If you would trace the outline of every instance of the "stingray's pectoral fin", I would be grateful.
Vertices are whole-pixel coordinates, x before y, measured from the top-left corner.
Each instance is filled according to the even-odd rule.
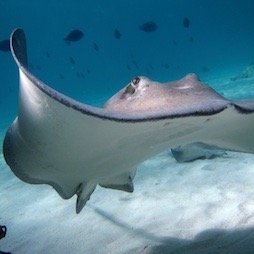
[[[78,213],[82,210],[86,203],[90,198],[91,194],[92,194],[96,187],[96,185],[95,183],[87,182],[83,182],[78,186],[77,191],[76,193],[78,197],[77,196],[76,209],[76,213]]]
[[[133,180],[135,176],[136,170],[134,170],[132,171],[127,173],[121,174],[104,182],[100,183],[100,186],[105,188],[109,188],[113,189],[120,190],[128,192],[133,192],[134,190]]]
[[[199,142],[194,142],[196,143],[186,144],[188,145],[179,146],[171,150],[173,156],[176,160],[178,162],[189,162],[193,161],[197,159],[210,159],[214,158],[218,156],[221,156],[225,154],[225,150],[219,148],[215,146],[209,145]]]

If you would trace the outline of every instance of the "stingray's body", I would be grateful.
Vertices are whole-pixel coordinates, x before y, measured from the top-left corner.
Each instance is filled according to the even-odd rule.
[[[231,102],[227,100],[208,87],[201,83],[193,73],[178,81],[164,84],[152,81],[144,77],[135,78],[128,86],[120,91],[107,102],[103,108],[98,108],[83,104],[65,96],[52,89],[40,81],[29,72],[27,68],[25,37],[22,29],[16,29],[12,35],[11,40],[12,52],[19,68],[20,79],[19,112],[17,117],[7,132],[4,143],[4,155],[8,164],[16,176],[29,183],[48,183],[64,198],[69,198],[76,194],[78,195],[76,212],[81,210],[98,184],[105,187],[133,192],[132,180],[137,165],[148,158],[170,147],[173,148],[194,143],[200,143],[224,149],[252,153],[254,152],[254,101]]]

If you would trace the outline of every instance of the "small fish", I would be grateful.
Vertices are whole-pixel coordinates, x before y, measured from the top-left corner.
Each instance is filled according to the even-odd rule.
[[[150,21],[146,22],[139,26],[139,28],[141,31],[148,32],[155,32],[153,31],[157,30],[158,26],[157,25],[154,21]]]
[[[10,43],[9,39],[5,40],[0,41],[0,51],[7,52],[11,51],[10,47]]]
[[[166,69],[169,69],[170,65],[167,63],[165,63],[161,65]]]
[[[97,43],[93,42],[93,46],[94,50],[98,52],[99,51],[99,47]]]
[[[82,79],[86,78],[85,77],[84,73],[80,71],[79,70],[76,74],[77,78]]]
[[[179,43],[175,40],[172,41],[172,42],[174,46],[177,46],[178,44]]]
[[[74,58],[73,57],[69,57],[69,60],[72,65],[74,65],[76,62]]]
[[[191,35],[188,40],[191,44],[192,43],[194,42],[194,39]]]
[[[149,64],[149,68],[153,70],[154,70],[154,66],[151,64]]]
[[[64,41],[66,41],[69,45],[71,42],[75,42],[81,40],[83,38],[84,34],[81,30],[77,29],[75,29],[70,32],[68,34],[64,39]]]
[[[184,17],[183,21],[183,25],[185,28],[189,28],[190,24],[190,20],[186,17]]]
[[[85,77],[84,73],[82,72],[80,72],[80,77],[84,79]]]
[[[47,50],[46,55],[46,57],[49,58],[51,57],[51,55]]]
[[[139,69],[139,66],[137,61],[133,59],[132,62],[137,69]]]
[[[128,70],[131,70],[131,66],[127,64],[126,66]]]
[[[116,30],[115,28],[114,32],[114,36],[116,39],[120,39],[122,35],[117,28]]]
[[[8,91],[9,93],[13,93],[14,90],[12,86],[11,88],[9,85]]]

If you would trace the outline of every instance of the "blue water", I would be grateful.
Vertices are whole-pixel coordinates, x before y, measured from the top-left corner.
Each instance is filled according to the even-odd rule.
[[[160,0],[132,1],[128,0],[114,1],[96,1],[92,0],[34,1],[27,0],[19,1],[0,1],[1,22],[0,27],[0,39],[7,39],[14,27],[22,27],[27,34],[29,61],[32,71],[42,80],[58,90],[74,98],[93,105],[102,105],[105,100],[125,85],[134,75],[145,75],[162,82],[179,78],[189,72],[196,72],[202,80],[207,80],[211,77],[219,77],[225,73],[239,70],[254,61],[254,25],[254,2],[250,0],[233,0],[229,1],[215,0],[172,1]],[[18,84],[17,77],[17,69],[10,54],[0,51],[0,78],[1,82],[0,91],[1,115],[9,119],[13,118],[16,113]],[[83,39],[69,46],[62,40],[71,29],[80,28],[85,34]],[[147,33],[139,30],[139,26],[147,21],[154,21],[159,27],[155,32]],[[122,36],[120,40],[116,39],[113,34],[115,27],[121,32]],[[190,20],[190,26],[185,28],[182,21],[185,16]],[[99,52],[95,51],[93,46],[94,41],[99,47]],[[70,57],[75,60],[75,64],[71,63]],[[84,74],[85,78],[80,78],[80,73]],[[219,89],[219,84],[214,85]]]
[[[131,78],[137,75],[145,75],[152,79],[164,82],[180,78],[191,71],[198,74],[200,78],[227,96],[234,98],[245,98],[254,97],[253,84],[238,83],[230,82],[230,78],[235,76],[248,66],[254,62],[254,0],[248,0],[107,0],[103,1],[89,0],[35,0],[10,0],[6,1],[0,0],[0,40],[7,39],[14,28],[19,27],[24,28],[27,38],[29,63],[32,73],[52,87],[69,96],[88,104],[100,106],[111,96],[128,83]],[[18,71],[10,52],[0,52],[0,142],[3,138],[4,133],[18,112]],[[80,29],[85,33],[84,38],[67,46],[63,39],[72,29]],[[156,31],[149,33],[144,32],[139,29],[140,25],[148,21],[153,21],[159,26]],[[190,21],[190,27],[183,27],[183,20],[186,16]],[[114,29],[118,29],[122,35],[120,39],[114,38]],[[99,46],[98,52],[94,48],[94,42]]]

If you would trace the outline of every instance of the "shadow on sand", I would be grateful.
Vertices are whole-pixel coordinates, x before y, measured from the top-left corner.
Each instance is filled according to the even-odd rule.
[[[135,253],[160,254],[205,254],[209,253],[214,254],[220,253],[218,254],[254,254],[254,228],[241,229],[227,230],[216,229],[206,230],[200,233],[192,240],[186,240],[177,238],[161,236],[157,236],[154,234],[150,233],[143,229],[136,228],[122,221],[105,211],[97,207],[91,206],[91,207],[97,214],[119,227],[131,233],[137,237],[141,237],[147,240],[147,245],[131,250]]]

